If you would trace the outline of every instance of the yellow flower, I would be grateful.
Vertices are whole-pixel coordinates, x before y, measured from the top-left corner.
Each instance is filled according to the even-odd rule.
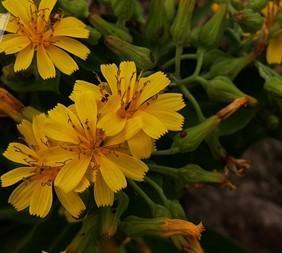
[[[74,105],[67,107],[60,104],[49,112],[49,118],[45,130],[48,137],[55,141],[59,142],[60,148],[52,154],[48,153],[51,161],[53,156],[58,157],[65,157],[65,160],[69,160],[59,172],[55,180],[55,186],[67,193],[80,188],[82,192],[92,181],[94,184],[94,194],[97,205],[102,206],[112,205],[114,200],[114,194],[127,186],[126,177],[138,181],[143,181],[144,176],[148,169],[146,164],[129,154],[127,148],[123,145],[124,139],[113,137],[109,138],[102,129],[97,128],[98,120],[98,114],[96,101],[93,97],[91,92],[86,91],[77,94],[74,101]]]
[[[105,102],[104,106],[101,110],[101,119],[98,126],[103,129],[108,136],[113,136],[118,135],[126,139],[130,150],[133,155],[139,158],[146,158],[150,156],[153,150],[153,140],[158,139],[169,130],[176,131],[181,131],[184,120],[184,117],[176,112],[185,106],[183,101],[182,94],[174,93],[170,93],[162,94],[163,90],[169,85],[170,81],[165,74],[159,71],[147,77],[137,77],[137,72],[135,62],[121,62],[119,69],[115,64],[105,65],[101,65],[101,71],[106,80],[106,83],[102,83],[98,86],[82,81],[77,81],[71,98],[73,99],[76,95],[81,93],[85,90],[89,90],[95,98]]]
[[[268,63],[271,64],[281,64],[282,62],[282,34],[280,34],[270,39],[268,43],[266,57]],[[271,27],[272,27],[276,20],[278,12],[282,9],[282,0],[278,3],[274,3],[273,1],[269,1],[268,5],[262,10],[262,12],[265,17],[265,26],[268,31]]]
[[[19,130],[24,137],[27,145],[19,143],[11,143],[8,147],[4,154],[5,157],[12,161],[22,165],[21,167],[12,170],[1,176],[1,181],[2,187],[7,187],[22,181],[11,194],[8,201],[19,211],[29,207],[29,214],[41,217],[45,217],[51,209],[53,196],[53,183],[56,176],[62,167],[64,162],[54,161],[48,161],[45,156],[45,152],[49,153],[50,145],[43,132],[46,119],[45,115],[41,114],[42,115],[35,116],[32,124],[28,121],[23,121],[18,127]],[[76,192],[66,193],[56,187],[54,187],[58,198],[66,210],[74,217],[78,217],[85,208],[85,205]]]
[[[80,38],[88,38],[89,32],[86,28],[85,24],[73,17],[67,17],[63,18],[60,14],[51,14],[52,10],[58,0],[42,0],[38,6],[31,0],[23,0],[19,1],[11,0],[6,0],[2,2],[3,5],[11,15],[5,31],[9,33],[3,36],[2,42],[0,44],[0,52],[7,54],[16,54],[16,59],[14,67],[15,72],[26,70],[31,64],[35,54],[38,72],[43,79],[54,78],[56,74],[55,66],[62,72],[70,76],[74,71],[78,70],[78,65],[74,60],[67,52],[85,60],[90,52],[88,48],[78,41],[69,37]]]

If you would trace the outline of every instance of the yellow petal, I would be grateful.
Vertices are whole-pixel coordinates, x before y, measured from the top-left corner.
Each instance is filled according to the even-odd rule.
[[[75,83],[72,94],[71,93],[70,98],[73,102],[75,100],[78,95],[86,91],[92,93],[92,99],[96,100],[100,100],[101,98],[101,93],[100,88],[96,85],[89,82],[84,81],[80,80],[77,80]]]
[[[82,212],[86,209],[85,205],[77,193],[72,192],[66,193],[58,188],[56,187],[55,186],[55,190],[58,197],[62,205],[73,217],[78,218]]]
[[[48,20],[51,12],[52,12],[53,9],[57,1],[58,0],[41,0],[39,6],[38,10],[43,10],[44,12],[45,21],[46,20]]]
[[[34,54],[34,47],[31,45],[30,45],[21,51],[16,55],[16,59],[14,67],[14,71],[16,72],[20,71],[25,70],[31,65]]]
[[[76,111],[80,120],[82,124],[86,124],[87,121],[87,126],[89,127],[92,132],[94,136],[96,132],[97,112],[97,105],[96,101],[92,97],[92,93],[87,91],[87,92],[82,93],[76,97],[75,104]]]
[[[19,26],[16,21],[14,17],[13,17],[8,14],[0,14],[0,30],[3,30],[10,33],[15,33],[19,30]]]
[[[98,124],[98,128],[100,128],[104,130],[107,136],[113,136],[117,134],[123,130],[126,124],[126,120],[127,121],[125,118],[121,118],[118,114],[119,113],[108,113],[100,120]]]
[[[126,139],[129,139],[139,132],[142,129],[143,125],[142,118],[140,117],[138,117],[138,113],[131,118],[127,120],[127,123],[125,129],[126,135]]]
[[[69,52],[70,53],[75,55],[80,58],[84,60],[86,60],[86,59],[90,53],[90,51],[85,45],[78,41],[71,38],[65,37],[55,37],[55,41],[53,44]]]
[[[121,103],[121,101],[120,96],[116,95],[110,95],[107,99],[107,100],[106,104],[103,105],[100,111],[102,116],[108,113],[116,112],[120,109]]]
[[[149,158],[151,155],[154,149],[153,141],[151,137],[150,137],[142,131],[140,131],[126,142],[128,142],[128,144],[129,148],[132,155],[140,159],[142,159]]]
[[[32,163],[36,162],[38,159],[38,157],[36,153],[31,149],[25,145],[20,143],[10,143],[7,149],[3,154],[3,156],[10,160],[15,162],[21,164],[29,165],[31,161]]]
[[[135,63],[130,61],[124,61],[126,62],[121,62],[119,66],[120,73],[121,87],[121,94],[123,94],[128,91],[129,91],[130,88],[130,91],[131,92],[127,93],[131,95],[129,97],[131,98],[133,94],[133,89],[135,88],[136,78],[136,74],[137,72]]]
[[[104,147],[110,147],[108,146],[118,145],[124,143],[125,143],[126,139],[126,134],[125,129],[118,134],[114,136],[107,137],[104,142]]]
[[[1,44],[0,42],[0,47],[5,53],[6,54],[12,54],[17,53],[25,48],[30,45],[30,41],[26,36],[14,34],[7,34],[9,35],[4,35]]]
[[[6,187],[14,184],[18,182],[23,179],[28,178],[33,175],[35,174],[35,169],[31,167],[19,167],[21,168],[17,168],[10,171],[1,176],[1,185],[2,187]]]
[[[37,65],[38,71],[41,77],[45,80],[45,79],[54,78],[56,75],[56,73],[54,65],[43,46],[39,46],[37,49]]]
[[[80,157],[69,162],[61,169],[57,176],[55,180],[55,186],[61,188],[64,192],[68,193],[77,187],[80,182],[84,176],[86,172],[90,162],[91,157],[88,157],[80,155]]]
[[[48,140],[45,134],[46,118],[45,114],[41,113],[43,114],[36,115],[33,117],[32,128],[34,136],[38,146],[42,149],[46,149]]]
[[[40,181],[35,185],[30,201],[29,213],[32,215],[38,216],[42,218],[46,217],[50,210],[52,206],[53,197],[52,194],[52,184],[50,184],[44,183]]]
[[[33,1],[25,0],[21,0],[20,2],[13,0],[4,0],[6,1],[2,1],[2,5],[4,6],[6,10],[14,16],[19,18],[25,22],[28,22],[30,17],[30,13],[29,13],[32,7],[33,9],[34,5]]]
[[[140,111],[139,114],[143,124],[143,131],[148,135],[154,139],[158,139],[167,132],[167,129],[163,123],[157,118],[151,114],[144,111]]]
[[[164,73],[159,71],[149,76],[150,77],[141,78],[139,82],[140,89],[144,89],[143,90],[138,101],[139,103],[140,104],[141,104],[150,98],[157,94],[164,89],[170,84],[170,81]]]
[[[29,206],[31,197],[34,190],[35,186],[37,183],[36,181],[29,181],[21,183],[19,186],[16,187],[16,188],[12,193],[7,201],[15,207],[17,211],[20,211],[24,209]]]
[[[279,35],[278,37],[271,39],[267,48],[267,62],[270,64],[281,64],[282,62],[282,35]]]
[[[100,166],[100,170],[103,178],[105,182],[112,191],[116,192],[126,187],[127,184],[126,179],[124,175],[121,171],[119,167],[105,156],[102,154],[98,155],[100,156],[94,157],[97,159],[98,163]]]
[[[176,111],[180,110],[185,107],[185,104],[183,99],[183,95],[180,93],[166,93],[164,94],[160,94],[157,98],[157,99],[152,102],[148,107],[156,110],[169,111]]]
[[[84,192],[90,185],[90,184],[89,180],[85,177],[84,176],[78,185],[75,189],[74,191],[78,193]]]
[[[46,49],[48,54],[48,55],[57,68],[63,73],[69,75],[73,74],[73,73],[79,69],[78,65],[70,55],[61,49],[60,49],[57,47],[51,45]]]
[[[73,17],[68,17],[64,18],[55,25],[54,28],[53,36],[66,36],[78,38],[88,38],[89,36],[89,30],[86,29],[86,25],[78,19]]]
[[[148,169],[147,165],[138,159],[132,156],[119,152],[115,152],[115,154],[109,156],[109,159],[120,168],[120,169],[125,175],[127,177],[134,180],[139,181],[143,181],[145,174],[148,170]]]
[[[175,131],[181,131],[183,126],[184,121],[184,117],[180,114],[176,112],[167,111],[163,111],[148,109],[146,109],[146,111],[154,116],[163,123],[163,124],[168,130]]]
[[[29,146],[36,146],[37,144],[34,134],[33,135],[32,124],[29,122],[31,121],[23,120],[17,127],[19,131],[24,137],[25,140]]]
[[[112,206],[114,201],[114,193],[107,185],[102,177],[100,171],[97,175],[96,182],[94,186],[94,193],[95,201],[98,207],[108,206]]]
[[[101,70],[102,73],[108,84],[109,85],[113,95],[117,95],[118,94],[117,85],[117,81],[118,69],[116,65],[114,64],[104,64],[100,66]]]

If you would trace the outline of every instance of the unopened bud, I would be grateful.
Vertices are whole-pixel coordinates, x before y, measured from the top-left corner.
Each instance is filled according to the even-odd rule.
[[[6,90],[2,88],[0,88],[0,110],[1,116],[7,116],[11,118],[18,123],[22,121],[23,118],[22,111],[24,109],[24,105],[17,99],[11,94]]]
[[[205,48],[213,48],[218,46],[219,42],[222,37],[224,29],[225,23],[226,10],[227,10],[225,5],[222,5],[220,8],[214,15],[204,26],[200,28],[199,35],[199,45]]]
[[[134,1],[130,0],[111,0],[111,6],[113,10],[114,14],[118,19],[118,23],[120,24],[124,24],[126,21],[130,20],[134,12]]]
[[[183,181],[184,185],[188,184],[199,183],[208,183],[221,184],[225,183],[227,179],[225,175],[216,171],[208,171],[195,164],[190,164],[177,170],[179,178],[179,180]]]
[[[264,85],[264,89],[278,96],[282,97],[282,77],[281,75],[279,76],[274,76],[266,80],[265,84]]]
[[[209,78],[210,79],[220,75],[221,76],[226,76],[233,80],[241,71],[244,68],[250,63],[253,61],[253,55],[245,55],[247,56],[237,57],[239,58],[229,57],[221,58],[213,64],[208,74],[207,73],[207,78]]]
[[[99,41],[102,35],[101,34],[101,33],[92,27],[91,26],[87,26],[87,28],[90,32],[90,35],[87,41],[88,41],[89,44],[94,45],[98,44]]]
[[[185,211],[184,211],[182,206],[179,202],[178,200],[169,200],[167,204],[167,208],[168,208],[171,214],[171,217],[174,218],[180,219],[184,219],[186,218]]]
[[[203,87],[206,91],[209,97],[210,98],[215,101],[226,102],[231,102],[237,98],[241,97],[248,96],[248,95],[239,90],[228,77],[220,76],[219,76],[208,82],[205,82],[201,83]],[[251,105],[257,104],[257,100],[256,99],[249,96],[250,102]]]
[[[176,219],[170,219],[165,217],[155,218],[142,218],[134,216],[128,216],[122,224],[122,230],[129,236],[135,236],[152,235],[164,237],[170,237],[178,235],[189,236],[199,239],[201,234],[204,230],[202,223],[196,225],[190,222],[184,220]]]
[[[248,7],[254,10],[255,11],[261,11],[266,5],[268,1],[269,0],[249,0],[248,3]]]
[[[59,0],[58,2],[60,7],[65,11],[70,14],[79,18],[87,18],[89,14],[88,5],[88,1],[86,0]]]
[[[117,37],[113,36],[108,36],[104,39],[106,44],[110,49],[112,51],[119,56],[121,60],[130,60],[134,61],[139,69],[144,70],[152,68],[154,64],[151,57],[152,57],[151,51],[147,48],[136,46],[125,41]]]
[[[177,11],[176,16],[170,30],[173,40],[176,45],[182,45],[189,41],[190,41],[191,29],[191,22],[195,6],[195,0],[180,0],[179,2]]]
[[[129,200],[126,194],[122,192],[119,192],[117,196],[117,203],[118,201],[117,208],[116,206],[114,213],[111,207],[108,207],[101,209],[101,218],[103,221],[101,225],[101,231],[103,236],[108,239],[112,237],[116,232],[118,228],[119,222],[120,224],[120,219],[122,215],[126,210],[127,209]]]
[[[235,15],[235,18],[245,32],[255,32],[261,29],[264,19],[259,13],[255,12],[251,9],[244,9],[240,11],[239,11],[233,15]]]
[[[176,1],[174,0],[164,0],[165,2],[165,7],[167,16],[169,23],[172,20],[175,15],[176,9]]]
[[[166,12],[165,3],[163,0],[152,0],[151,3],[147,20],[144,30],[144,35],[147,41],[153,43],[160,43],[166,39],[168,38],[168,21]]]
[[[121,28],[121,27],[115,24],[109,22],[105,20],[101,17],[98,15],[94,14],[90,16],[89,20],[92,25],[104,36],[107,36],[112,35],[118,37],[123,40],[128,42],[132,42],[132,38],[130,34],[124,29],[126,28]]]
[[[207,136],[217,129],[218,126],[221,120],[216,116],[212,116],[201,123],[193,127],[184,130],[175,137],[172,146],[172,148],[178,148],[179,152],[183,153],[186,152],[192,152],[196,150],[200,144],[204,141]]]

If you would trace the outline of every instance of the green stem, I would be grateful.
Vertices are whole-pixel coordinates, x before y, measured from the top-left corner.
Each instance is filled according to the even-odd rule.
[[[154,152],[153,155],[163,156],[166,155],[170,155],[177,154],[179,152],[179,148],[171,148],[169,149],[163,150],[159,150]]]
[[[194,109],[196,113],[199,120],[199,121],[203,121],[205,120],[205,116],[204,116],[200,106],[196,99],[195,98],[192,94],[186,87],[182,85],[182,86],[179,87],[182,92],[187,99],[191,102]]]
[[[168,200],[164,193],[162,188],[154,181],[148,177],[146,175],[145,179],[145,183],[146,182],[151,185],[158,194],[161,200],[166,207]]]
[[[181,45],[177,45],[176,48],[175,63],[175,74],[177,78],[180,78],[181,74],[181,56],[183,52],[183,47]]]
[[[128,180],[128,182],[133,189],[141,196],[148,205],[149,206],[151,207],[149,208],[154,208],[155,203],[151,200],[151,199],[137,184],[132,180]]]
[[[200,48],[197,51],[196,56],[197,54],[197,62],[195,70],[192,76],[199,76],[203,63],[204,56],[205,50]]]
[[[184,54],[179,58],[182,60],[195,59],[197,58],[196,54]],[[175,57],[171,59],[162,65],[163,68],[167,68],[171,66],[176,63]]]
[[[162,174],[170,176],[176,178],[178,177],[177,172],[177,170],[170,167],[160,165],[150,164],[149,166],[151,171]]]

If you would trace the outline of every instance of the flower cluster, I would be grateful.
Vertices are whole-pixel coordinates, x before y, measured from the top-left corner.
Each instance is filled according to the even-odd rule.
[[[78,69],[78,65],[74,60],[67,52],[85,60],[90,52],[88,48],[80,42],[72,38],[89,38],[89,33],[85,24],[78,19],[71,17],[65,17],[60,13],[51,13],[57,1],[58,0],[42,0],[38,6],[31,0],[24,0],[18,1],[10,0],[6,0],[1,3],[11,15],[5,29],[8,34],[4,35],[0,45],[0,52],[4,52],[7,55],[16,54],[16,60],[14,66],[14,71],[17,72],[25,70],[31,65],[35,55],[37,70],[40,76],[44,79],[54,78],[56,75],[56,71],[55,67],[63,73],[70,75]]]
[[[45,217],[51,209],[53,187],[61,203],[72,216],[78,217],[86,207],[79,195],[93,184],[94,188],[94,195],[97,206],[112,206],[114,199],[114,194],[127,186],[127,179],[142,181],[148,169],[147,165],[140,159],[149,157],[154,149],[154,140],[158,139],[169,130],[178,131],[182,129],[184,117],[176,112],[185,106],[181,94],[173,93],[161,93],[171,83],[164,73],[158,72],[146,77],[137,76],[137,70],[134,62],[121,62],[119,67],[114,64],[101,66],[101,71],[106,81],[96,85],[83,81],[77,81],[70,97],[73,102],[69,107],[59,104],[47,113],[49,115],[41,114],[34,117],[32,122],[24,120],[18,127],[25,140],[25,144],[17,143],[11,143],[4,154],[6,158],[23,165],[18,168],[10,171],[1,177],[2,187],[6,187],[22,181],[10,196],[9,201],[18,211],[29,207],[30,214]]]

